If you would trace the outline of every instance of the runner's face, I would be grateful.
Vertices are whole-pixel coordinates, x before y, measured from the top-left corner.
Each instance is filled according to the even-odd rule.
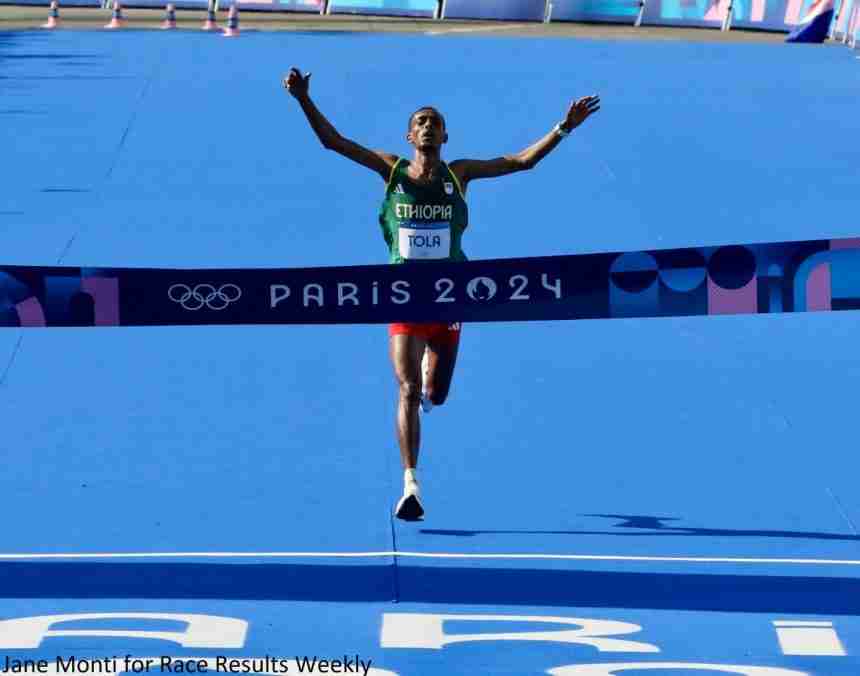
[[[416,148],[420,150],[438,150],[448,139],[443,120],[439,114],[432,110],[419,110],[412,118],[407,140]]]

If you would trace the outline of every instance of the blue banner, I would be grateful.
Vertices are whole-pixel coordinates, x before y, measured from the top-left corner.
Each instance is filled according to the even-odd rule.
[[[237,0],[237,6],[241,9],[319,13],[324,9],[324,0]],[[156,8],[163,9],[169,0],[129,0],[121,3],[124,8]],[[102,0],[60,0],[60,12],[65,7],[102,7]],[[177,9],[207,9],[209,0],[172,0]],[[50,0],[0,0],[0,5],[12,4],[17,5],[46,6],[50,5]],[[220,0],[219,5],[222,10],[228,8],[234,0]]]
[[[237,6],[240,10],[245,9],[299,12],[320,14],[325,9],[324,0],[268,0],[237,0]],[[219,5],[221,9],[226,9],[232,4],[233,0],[220,0]],[[160,0],[161,4],[164,5],[164,0]],[[207,0],[203,3],[205,7]]]
[[[320,14],[324,7],[324,0],[236,0],[236,4],[239,10],[248,9],[267,11],[282,11],[312,13]],[[121,3],[126,8],[142,7],[151,8],[164,8],[168,0],[127,0]],[[210,0],[172,0],[177,9],[207,9]],[[226,10],[233,4],[234,0],[219,0],[219,10]],[[62,0],[62,5],[68,5],[68,0]]]
[[[783,31],[791,31],[810,10],[815,0],[551,0],[551,20],[633,24],[639,12],[640,2],[644,2],[643,23],[647,25],[690,26],[720,28],[730,7],[733,27]],[[546,0],[446,0],[444,18],[531,21],[543,21],[546,9]],[[434,18],[439,8],[439,0],[331,0],[328,12],[339,13]],[[237,0],[239,8],[262,10],[319,13],[324,9],[324,0]],[[845,0],[835,26],[837,35],[854,34],[860,27],[860,13],[855,0]],[[125,7],[163,7],[166,0],[129,0]],[[208,0],[176,0],[176,8],[206,8]],[[50,0],[0,0],[0,5],[11,4],[47,6]],[[64,0],[61,5],[101,7],[101,0]],[[221,8],[227,8],[233,0],[221,0]]]
[[[431,18],[435,17],[438,9],[438,0],[329,0],[329,13],[346,13],[422,17]]]
[[[101,8],[102,4],[101,0],[64,0],[61,4],[60,11],[65,7],[78,7]],[[42,6],[47,8],[50,4],[50,0],[0,0],[0,5]]]
[[[434,262],[391,265],[282,269],[174,269],[35,267],[0,267],[0,327],[205,325],[222,324],[335,324],[407,322],[481,322],[772,313],[860,309],[860,238],[843,240],[829,240],[476,261],[462,263]]]
[[[546,0],[447,0],[443,18],[452,19],[489,19],[527,21],[543,21],[545,14]]]
[[[647,25],[690,26],[720,28],[730,8],[732,13],[732,26],[742,28],[752,28],[785,31],[797,24],[815,0],[644,0],[643,23]],[[555,21],[588,21],[633,24],[639,12],[640,0],[552,0],[552,10],[551,19]]]
[[[638,14],[640,6],[640,0],[553,0],[552,5],[551,20],[589,22],[587,21],[633,24]]]

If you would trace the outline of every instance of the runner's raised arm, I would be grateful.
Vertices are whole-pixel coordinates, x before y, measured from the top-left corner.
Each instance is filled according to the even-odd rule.
[[[485,160],[464,159],[455,161],[450,164],[451,169],[461,180],[463,187],[471,180],[501,176],[534,168],[538,162],[558,146],[566,136],[600,108],[600,96],[588,96],[571,103],[564,119],[560,122],[547,134],[531,146],[516,154]]]
[[[387,153],[370,150],[353,141],[342,136],[318,109],[309,96],[309,81],[312,73],[302,76],[298,68],[291,68],[290,72],[283,80],[283,85],[294,98],[298,101],[310,124],[324,147],[334,151],[343,156],[376,172],[387,182],[397,158]]]

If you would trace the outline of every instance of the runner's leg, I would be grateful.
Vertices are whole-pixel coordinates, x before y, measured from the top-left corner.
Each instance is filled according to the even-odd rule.
[[[458,354],[459,340],[459,334],[455,340],[445,337],[430,339],[427,344],[425,357],[427,364],[425,376],[426,380],[423,387],[424,392],[434,406],[440,406],[445,402],[449,393]]]
[[[396,428],[401,460],[404,469],[415,468],[417,465],[420,441],[420,422],[418,413],[421,394],[421,359],[426,343],[422,338],[405,334],[398,334],[390,337],[390,355],[399,387]]]

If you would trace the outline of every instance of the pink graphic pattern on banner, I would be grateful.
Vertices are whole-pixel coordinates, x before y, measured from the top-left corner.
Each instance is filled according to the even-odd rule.
[[[94,300],[95,326],[119,326],[119,280],[115,278],[108,278],[90,277],[82,279],[81,284],[82,290],[91,295]]]
[[[717,21],[722,22],[726,16],[728,12],[731,0],[717,0],[711,4],[711,5],[704,15],[704,20],[709,21]]]
[[[855,0],[850,17],[848,27],[848,35],[856,35],[860,29],[860,2]]]
[[[831,267],[830,263],[822,263],[815,268],[810,274],[806,281],[807,307],[807,311],[829,311],[832,309],[831,304]]]
[[[646,0],[644,7],[643,23],[647,25],[718,27],[722,25],[731,7],[732,27],[787,31],[799,23],[800,18],[811,5],[814,0]],[[593,21],[631,24],[638,18],[640,7],[639,0],[552,0],[551,21]],[[457,0],[464,5],[471,6],[474,0]],[[860,0],[845,0],[857,4]]]
[[[725,289],[718,285],[708,276],[708,315],[725,314],[756,313],[757,309],[758,280],[755,276],[745,285],[737,289]]]
[[[800,19],[800,14],[803,2],[803,0],[789,0],[786,6],[784,20],[787,25],[795,25],[799,23]]]
[[[46,327],[46,319],[41,304],[35,297],[31,297],[15,305],[21,327]]]
[[[838,3],[837,10],[837,16],[834,25],[834,34],[842,34],[846,30],[849,23],[852,7],[852,0],[842,0]]]
[[[832,240],[830,246],[831,250],[850,249],[860,249],[860,238],[845,238],[847,239]]]

